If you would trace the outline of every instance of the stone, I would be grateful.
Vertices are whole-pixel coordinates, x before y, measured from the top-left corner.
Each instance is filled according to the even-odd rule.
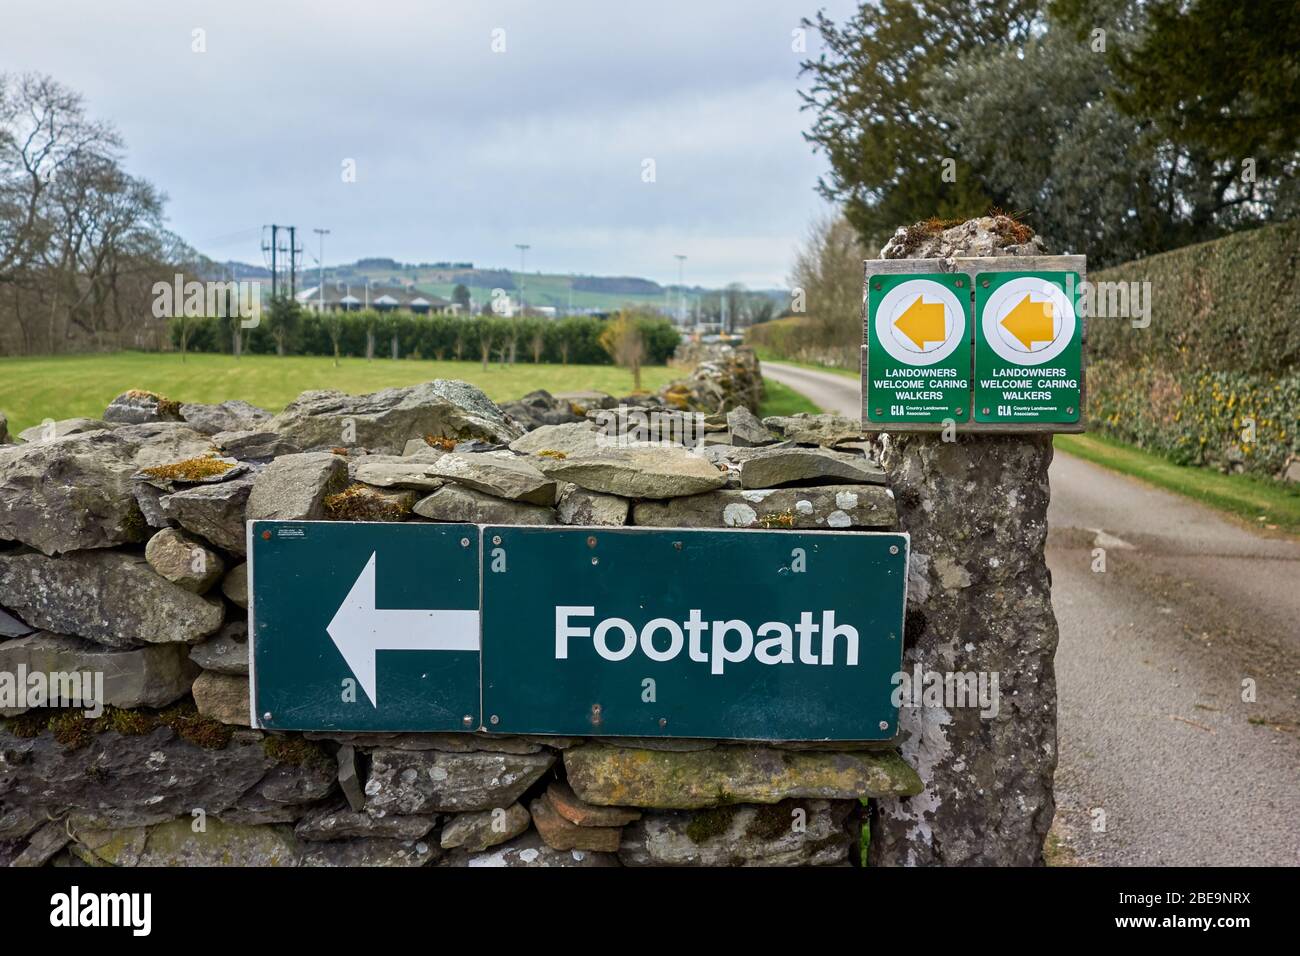
[[[195,538],[181,531],[171,528],[160,531],[151,537],[145,546],[145,560],[154,571],[169,581],[195,594],[204,594],[223,576],[225,563],[219,554],[206,547]]]
[[[304,805],[316,803],[333,794],[336,781],[334,759],[322,750],[300,751],[301,741],[276,735],[264,739],[263,745],[272,755],[279,754],[285,759],[270,770],[256,785],[239,799],[234,811],[248,816],[261,815],[288,807],[294,811],[287,817],[290,821],[302,815]],[[288,822],[282,820],[267,822]]]
[[[332,520],[381,522],[386,521],[403,521],[411,517],[413,505],[420,499],[420,494],[412,490],[375,488],[361,483],[355,483],[338,492],[326,495],[323,502],[325,519]]]
[[[834,446],[846,442],[860,441],[865,435],[860,421],[846,417],[827,414],[798,413],[791,416],[776,416],[764,418],[761,422],[781,439],[808,445]]]
[[[530,828],[531,818],[529,812],[520,803],[513,803],[507,807],[453,815],[441,830],[440,843],[443,849],[462,848],[467,851],[478,852],[513,839]]]
[[[141,542],[146,538],[146,523],[134,495],[131,477],[144,461],[149,462],[153,455],[141,446],[150,436],[134,433],[134,429],[125,428],[76,434],[32,444],[0,446],[0,538],[22,542],[48,555]],[[167,442],[167,449],[179,448],[189,452],[207,451],[209,445],[195,433],[178,426],[199,442],[184,440]]]
[[[880,259],[944,259],[956,257],[1024,256],[1043,255],[1046,251],[1041,237],[1032,234],[1022,242],[1017,242],[1017,232],[1025,228],[1008,217],[1000,215],[979,217],[939,231],[923,228],[928,224],[920,223],[910,227],[900,227],[881,250]]]
[[[237,731],[226,746],[212,749],[181,739],[171,727],[159,726],[146,733],[120,734],[114,731],[90,733],[84,743],[65,746],[47,731],[33,737],[21,737],[0,729],[0,840],[13,835],[2,823],[9,814],[33,810],[44,824],[47,811],[66,812],[73,828],[105,829],[140,826],[184,816],[188,827],[192,808],[202,807],[210,816],[231,808],[242,795],[261,780],[278,763],[265,752],[260,736],[240,737]]]
[[[303,449],[300,445],[287,439],[275,432],[257,429],[218,432],[212,436],[212,442],[226,455],[240,460],[267,461],[283,455],[302,453]]]
[[[357,396],[331,390],[304,392],[265,425],[303,448],[359,445],[375,451],[398,453],[410,439],[429,435],[455,439],[479,438],[496,443],[507,443],[523,433],[481,390],[464,382],[448,380],[434,381]]]
[[[15,674],[21,665],[28,673],[39,672],[47,674],[81,672],[103,675],[102,698],[95,700],[95,704],[125,708],[148,707],[160,708],[172,703],[188,693],[197,668],[188,661],[185,646],[180,644],[158,644],[128,649],[114,649],[79,638],[44,632],[0,642],[0,672]],[[2,710],[4,714],[11,715],[22,710]]]
[[[730,435],[730,444],[740,447],[752,447],[773,444],[778,440],[748,407],[738,406],[727,413],[726,420]]]
[[[337,778],[340,788],[351,810],[358,813],[363,812],[365,805],[365,796],[356,764],[356,751],[352,745],[344,745],[339,748],[336,754],[337,770]]]
[[[104,421],[123,424],[138,424],[163,421],[181,421],[180,408],[178,403],[152,392],[136,389],[122,393],[111,401],[103,416]]]
[[[847,454],[820,448],[791,448],[766,451],[747,457],[739,463],[739,474],[742,487],[751,489],[774,488],[790,485],[863,484],[884,484],[883,470],[860,454]]]
[[[728,489],[664,502],[638,502],[633,507],[632,523],[636,525],[671,527],[808,529],[893,528],[896,520],[895,502],[888,488],[870,485],[833,485],[824,487],[753,490]]]
[[[514,802],[554,764],[556,756],[548,752],[533,754],[470,753],[458,754],[429,751],[380,750],[373,753],[370,776],[365,787],[367,812],[374,815],[478,811],[507,806]]]
[[[428,492],[435,491],[444,484],[442,479],[428,474],[429,460],[422,456],[367,456],[351,467],[353,480],[381,488],[407,489]]]
[[[437,521],[487,524],[530,525],[552,525],[558,523],[555,509],[502,499],[457,485],[447,485],[416,503],[413,509],[417,515]]]
[[[248,605],[248,566],[246,562],[241,562],[230,569],[223,578],[221,588],[223,594],[227,599],[240,608],[247,609]]]
[[[592,457],[547,460],[540,467],[548,477],[570,482],[587,490],[630,498],[666,499],[697,494],[719,488],[726,482],[725,475],[709,462],[679,446],[614,448]]]
[[[554,393],[554,398],[558,401],[567,402],[571,406],[578,406],[573,409],[577,414],[585,414],[588,410],[602,408],[610,408],[617,404],[616,399],[607,393],[594,390],[577,390]]]
[[[378,838],[408,841],[419,840],[429,834],[438,821],[437,815],[392,815],[381,817],[354,811],[345,804],[314,808],[300,819],[295,827],[295,836],[304,841],[331,841],[358,838]]]
[[[588,803],[577,796],[567,782],[557,780],[549,784],[545,795],[552,809],[566,820],[578,827],[622,827],[641,818],[641,812],[635,808],[611,806],[599,806]]]
[[[356,839],[348,841],[313,844],[307,848],[302,859],[303,866],[357,867],[418,867],[430,864],[442,854],[434,842],[422,840]]]
[[[188,658],[205,671],[212,671],[222,674],[247,676],[249,672],[249,652],[247,638],[248,625],[246,619],[230,620],[215,636],[189,648]]]
[[[247,502],[246,520],[321,520],[325,518],[324,498],[347,487],[348,466],[345,458],[326,452],[317,452],[277,457],[256,476]]]
[[[577,850],[557,851],[546,845],[537,832],[530,830],[511,842],[477,852],[460,849],[449,852],[435,865],[448,867],[571,868],[602,867],[616,867],[620,865],[618,857],[613,854]]]
[[[195,680],[192,687],[193,698],[200,715],[228,725],[250,727],[250,709],[249,678],[245,675],[226,674],[205,670]]]
[[[14,609],[31,625],[60,634],[80,636],[113,647],[176,642],[194,644],[218,630],[224,621],[224,605],[188,591],[157,575],[140,556],[115,551],[83,551],[55,559],[32,553],[0,556],[0,604]]]
[[[557,812],[545,795],[544,795],[533,800],[529,807],[534,825],[544,841],[553,849],[565,851],[578,850],[614,853],[618,851],[622,830],[618,827],[579,826],[571,822]]]
[[[192,819],[187,813],[183,818],[172,820],[134,832],[90,832],[79,836],[78,843],[90,856],[115,866],[166,867],[276,867],[297,866],[304,851],[288,827],[247,825],[228,822],[209,814],[202,830],[195,832]]]
[[[228,552],[242,556],[246,551],[246,508],[254,483],[253,477],[244,477],[220,484],[193,486],[163,497],[159,501],[161,510],[166,519]]]
[[[47,823],[30,836],[26,847],[11,861],[10,866],[19,868],[44,866],[48,861],[66,847],[72,839],[62,821],[54,820]]]
[[[552,457],[579,457],[595,455],[603,449],[602,437],[590,420],[566,424],[546,425],[535,429],[510,443],[509,450],[523,454],[539,455],[544,452],[550,452]]]
[[[427,461],[434,461],[452,449],[444,447],[440,444],[432,445],[424,438],[413,438],[406,442],[401,453],[400,458],[412,458]],[[384,456],[370,455],[367,459],[373,459],[382,457],[386,458],[391,456]],[[451,440],[434,439],[439,442],[445,441],[451,444]]]
[[[9,444],[14,443],[8,431],[8,420],[6,415],[0,410],[0,444]]]
[[[36,630],[0,607],[0,639],[23,637],[36,632]]]
[[[621,526],[627,523],[631,503],[628,499],[610,495],[602,494],[566,484],[557,504],[558,521],[567,525],[594,526]]]
[[[502,406],[502,411],[518,422],[531,429],[541,426],[553,425],[580,420],[582,416],[574,410],[570,402],[558,399],[545,390],[536,390],[515,401]]]
[[[915,771],[894,752],[820,752],[788,751],[756,746],[731,746],[696,752],[662,752],[590,744],[564,752],[564,762],[569,784],[581,799],[597,805],[624,805],[660,809],[697,809],[725,803],[775,803],[790,798],[809,798],[855,800],[867,797],[901,797],[919,793],[922,784]]]
[[[29,443],[43,442],[71,435],[116,428],[116,424],[97,419],[79,417],[61,420],[47,420],[41,424],[20,431],[18,437],[22,442]]]
[[[429,474],[496,497],[542,506],[555,505],[556,483],[536,468],[525,458],[515,456],[507,452],[474,454],[448,453],[427,467]]]
[[[180,418],[194,430],[207,435],[214,435],[225,432],[252,431],[272,417],[270,412],[242,400],[229,400],[216,404],[182,403],[179,409]]]
[[[728,806],[686,814],[650,814],[624,831],[618,859],[626,866],[824,866],[847,865],[857,843],[845,824],[855,805],[851,801],[793,800],[767,806]]]

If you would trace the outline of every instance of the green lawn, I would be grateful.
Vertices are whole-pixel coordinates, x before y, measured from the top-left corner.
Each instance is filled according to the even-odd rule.
[[[770,361],[798,367],[827,372],[854,379],[860,379],[861,375],[860,369],[853,369],[829,366],[817,363],[812,363],[797,361],[781,357],[771,353],[769,349],[758,347],[756,353],[761,362]]]
[[[822,410],[802,394],[787,386],[770,379],[765,379],[765,395],[758,414],[760,418],[770,416],[787,416],[802,412],[818,413]]]
[[[230,355],[190,354],[184,363],[177,353],[123,353],[32,358],[0,358],[0,410],[8,416],[11,434],[50,418],[99,417],[115,395],[132,388],[154,391],[179,401],[210,402],[239,398],[276,412],[304,390],[332,388],[356,394],[440,378],[467,380],[483,389],[494,401],[510,401],[540,387],[553,391],[597,389],[620,397],[632,392],[632,374],[614,366],[571,366],[521,363],[505,368],[493,362],[485,372],[479,362],[432,361],[344,358],[336,369],[330,357],[246,355],[237,361]],[[681,376],[682,370],[656,366],[643,369],[643,388],[655,389]]]
[[[1135,477],[1161,488],[1179,493],[1211,506],[1245,518],[1257,526],[1272,526],[1293,533],[1300,532],[1300,488],[1248,475],[1227,475],[1211,469],[1177,464],[1165,458],[1100,435],[1055,435],[1055,448],[1092,462]]]

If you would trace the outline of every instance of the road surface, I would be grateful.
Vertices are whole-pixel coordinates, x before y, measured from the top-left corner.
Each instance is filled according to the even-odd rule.
[[[1300,862],[1300,749],[1296,720],[1300,679],[1300,541],[1264,534],[1191,501],[1059,452],[1050,470],[1051,492],[1047,554],[1061,639],[1056,658],[1059,701],[1059,756],[1054,860],[1111,865],[1295,865]],[[860,414],[859,384],[852,377],[766,362],[762,373],[803,393],[823,409],[856,417]],[[1243,701],[1243,681],[1254,681],[1255,702]]]

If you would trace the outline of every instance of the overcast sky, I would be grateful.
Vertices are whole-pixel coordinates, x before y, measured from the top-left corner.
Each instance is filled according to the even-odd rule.
[[[260,262],[259,227],[266,223],[295,224],[316,254],[315,226],[327,228],[326,263],[383,255],[406,261],[473,260],[476,265],[518,268],[517,243],[529,243],[527,271],[638,275],[674,283],[677,253],[685,253],[688,283],[783,286],[794,249],[812,218],[828,208],[813,189],[824,162],[801,137],[811,118],[798,110],[798,61],[791,39],[800,17],[822,6],[839,20],[854,6],[845,0],[549,0],[372,0],[364,2],[210,0],[43,0],[6,5],[0,39],[0,69],[45,71],[84,94],[92,115],[113,121],[127,142],[126,166],[167,192],[170,227],[212,258]],[[205,30],[206,53],[193,52],[195,29]],[[343,182],[344,160],[355,160],[356,182]],[[652,159],[654,182],[642,181]]]

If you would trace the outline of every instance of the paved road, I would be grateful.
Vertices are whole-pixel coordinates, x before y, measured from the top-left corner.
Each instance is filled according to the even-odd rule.
[[[1066,860],[1109,865],[1295,865],[1300,862],[1300,702],[1300,541],[1263,534],[1186,499],[1060,453],[1052,465],[1047,558],[1053,577],[1053,601],[1061,632],[1057,664],[1060,744],[1055,833]],[[826,410],[857,416],[860,390],[853,378],[766,362],[764,374],[803,393]],[[1242,681],[1250,677],[1256,684],[1256,702],[1242,702]],[[1104,550],[1105,571],[1093,570],[1098,546]]]

